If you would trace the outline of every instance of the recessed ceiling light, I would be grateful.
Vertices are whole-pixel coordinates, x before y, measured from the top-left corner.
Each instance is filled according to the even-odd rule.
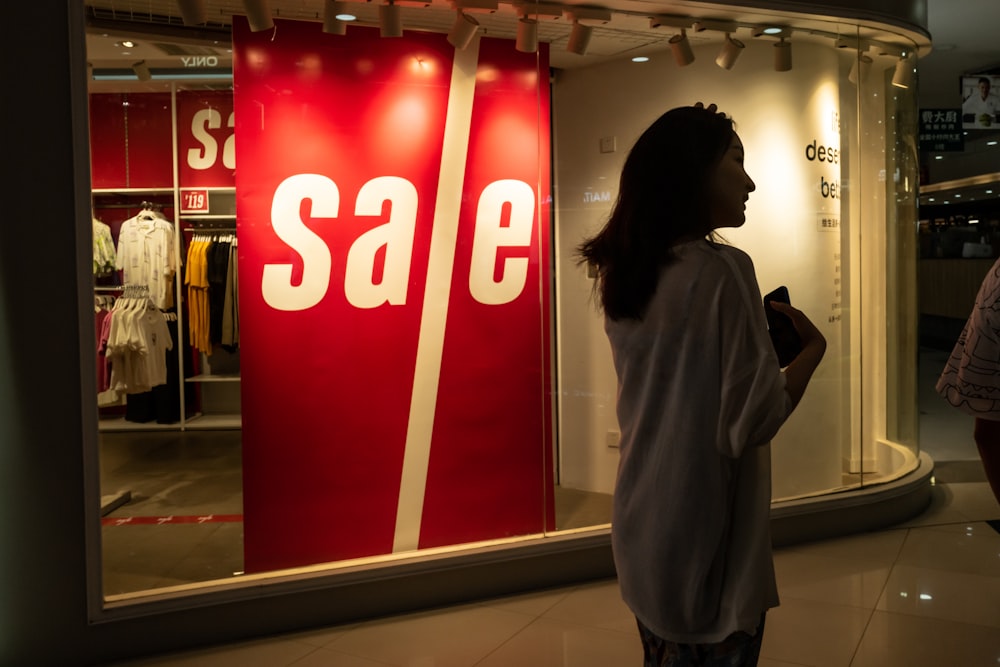
[[[942,160],[943,158],[943,156],[942,155],[938,155],[934,157],[936,158],[934,159],[938,160]]]
[[[988,141],[987,144],[989,146],[997,145],[998,141],[996,140],[990,140],[992,141]]]
[[[927,200],[930,202],[934,202],[935,200],[935,198],[933,197],[931,197]]]
[[[348,13],[340,13],[335,16],[335,18],[341,21],[354,21],[358,18],[356,15]]]
[[[135,47],[136,43],[131,40],[124,40],[119,44],[123,47],[127,48],[131,48]]]
[[[991,189],[985,190],[986,194],[993,194],[993,190]]]
[[[780,34],[783,29],[779,27],[768,27],[761,31],[765,34],[770,35]]]
[[[962,195],[958,193],[957,193],[953,196],[956,198],[961,198]]]
[[[647,62],[650,58],[646,56],[636,56],[631,59],[633,63],[634,62],[638,63]]]

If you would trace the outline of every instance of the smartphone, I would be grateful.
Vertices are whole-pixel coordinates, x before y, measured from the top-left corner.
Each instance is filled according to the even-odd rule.
[[[771,305],[772,300],[790,304],[789,292],[786,286],[780,286],[763,297],[765,313],[770,337],[778,358],[780,367],[785,368],[802,351],[802,343],[798,333],[789,317],[775,310]]]

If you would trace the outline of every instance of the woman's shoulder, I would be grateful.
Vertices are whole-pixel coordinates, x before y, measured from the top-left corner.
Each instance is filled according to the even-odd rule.
[[[706,268],[711,267],[720,272],[727,273],[734,271],[742,273],[754,271],[752,260],[746,252],[733,246],[709,240],[696,246],[696,250],[706,265]]]

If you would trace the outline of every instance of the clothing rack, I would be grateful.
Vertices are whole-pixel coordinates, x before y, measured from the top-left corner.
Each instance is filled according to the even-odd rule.
[[[150,298],[150,293],[149,286],[144,284],[131,284],[122,286],[123,292],[120,298],[131,298],[135,299]]]
[[[223,224],[203,223],[196,226],[181,228],[185,232],[190,232],[194,233],[203,232],[220,232],[237,233],[237,227],[231,224]]]

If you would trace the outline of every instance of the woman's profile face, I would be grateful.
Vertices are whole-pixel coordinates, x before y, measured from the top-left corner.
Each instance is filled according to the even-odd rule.
[[[710,176],[708,189],[712,229],[742,226],[745,221],[745,205],[750,193],[755,190],[755,184],[744,169],[744,150],[742,142],[737,135],[733,133],[730,145]]]

